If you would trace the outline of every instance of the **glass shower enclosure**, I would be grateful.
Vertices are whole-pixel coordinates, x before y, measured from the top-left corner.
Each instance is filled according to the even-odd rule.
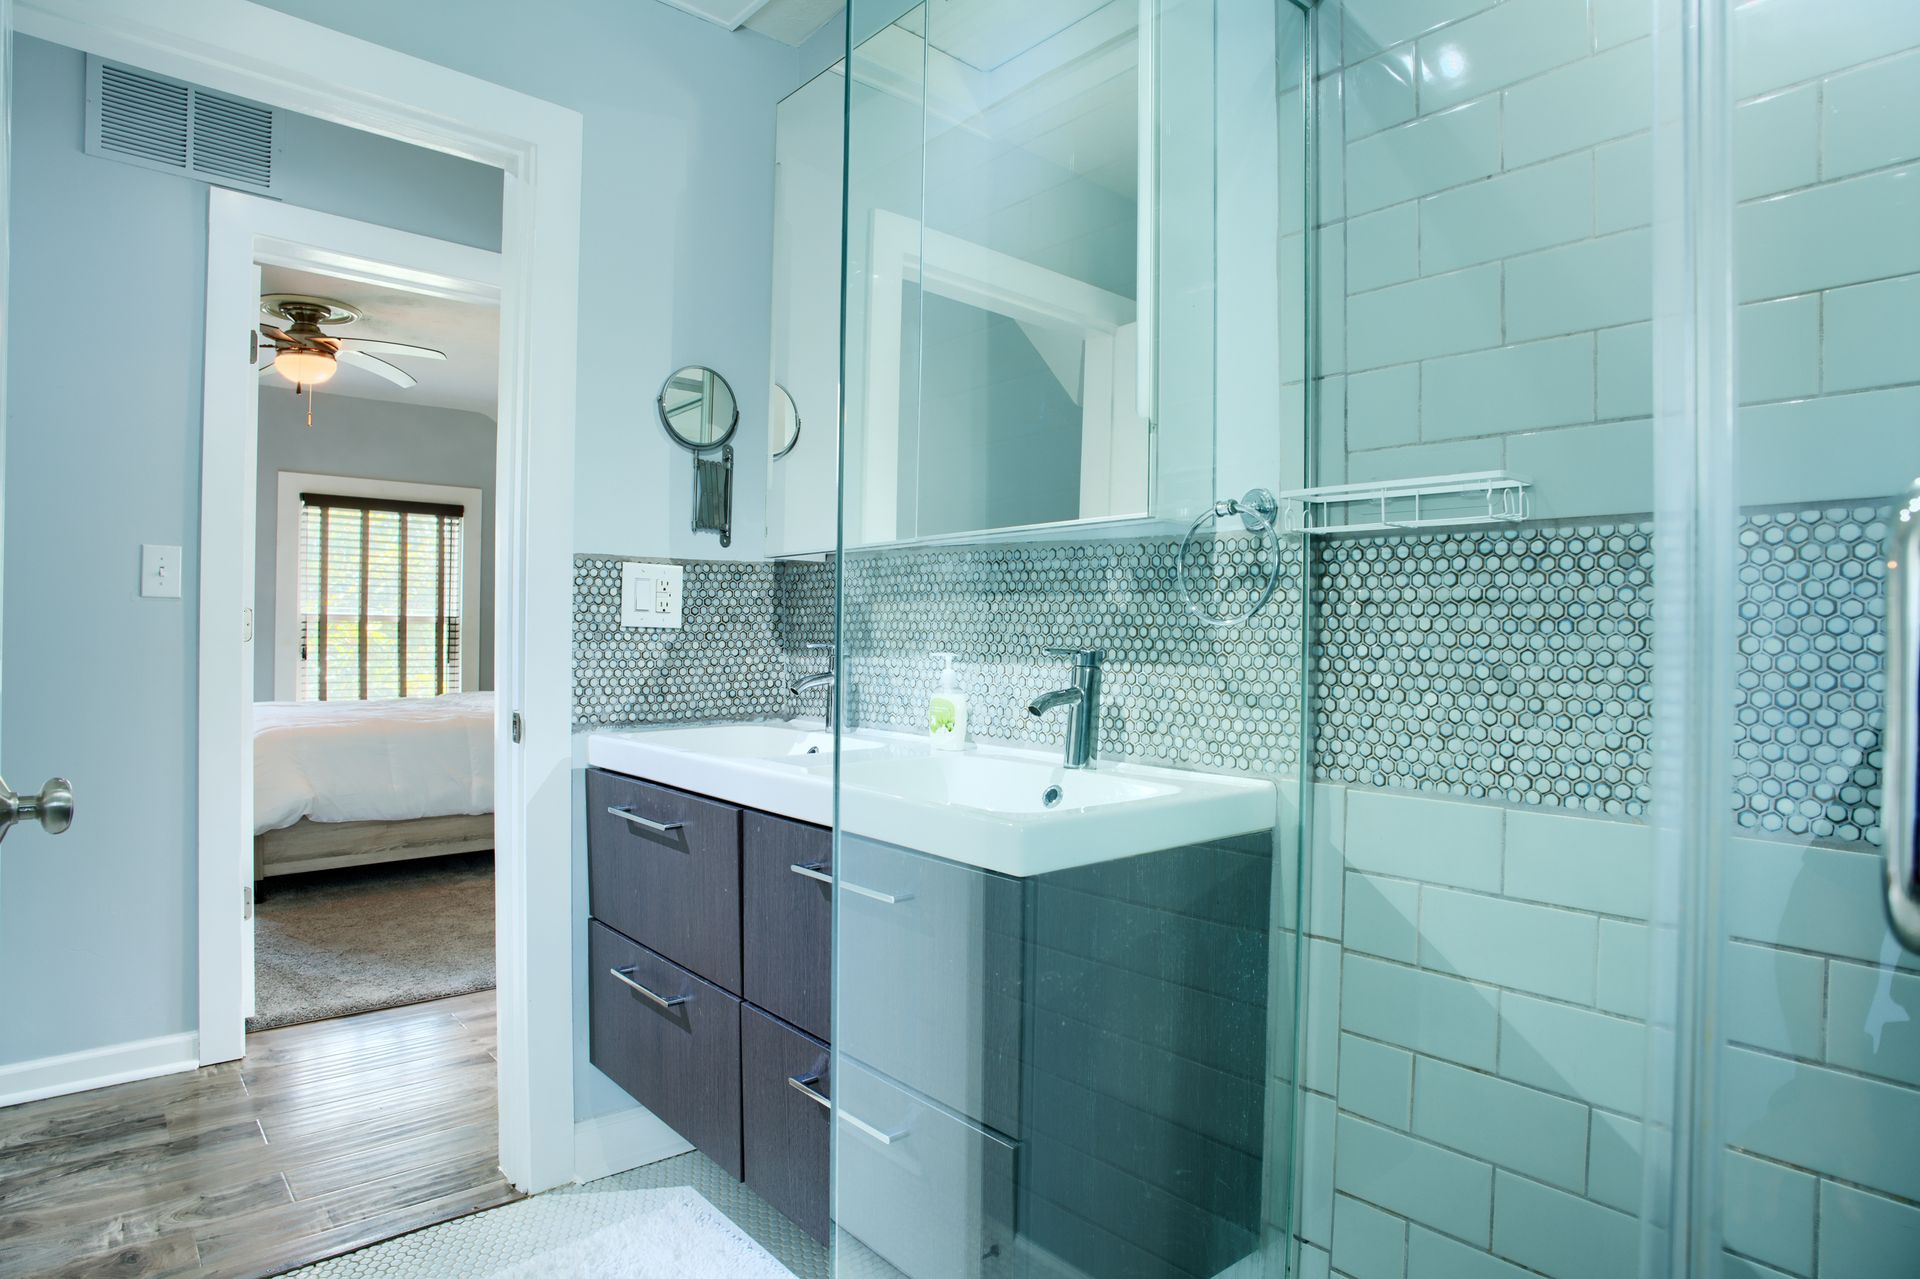
[[[1297,305],[1305,261],[1305,10],[1182,0],[1127,4],[853,4],[848,47],[844,397],[839,606],[841,744],[837,809],[834,1072],[837,1262],[842,1272],[939,1276],[1169,1276],[1283,1273],[1289,1204],[1296,934],[1277,923],[1293,900],[1303,677],[1301,557],[1269,504],[1215,512],[1214,501],[1305,482],[1306,315]],[[966,711],[929,706],[949,660]]]
[[[1255,0],[854,2],[849,13],[836,852],[835,1263],[840,1274],[1558,1279],[1891,1279],[1920,1272],[1920,962],[1887,920],[1912,917],[1917,636],[1912,494],[1920,452],[1920,9],[1906,0]],[[968,749],[942,751],[927,718],[945,654],[954,654]]]

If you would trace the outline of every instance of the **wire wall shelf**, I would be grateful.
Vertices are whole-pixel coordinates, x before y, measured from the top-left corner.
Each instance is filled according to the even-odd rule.
[[[1529,482],[1500,470],[1317,487],[1280,493],[1280,532],[1295,535],[1418,530],[1525,521],[1531,513]]]

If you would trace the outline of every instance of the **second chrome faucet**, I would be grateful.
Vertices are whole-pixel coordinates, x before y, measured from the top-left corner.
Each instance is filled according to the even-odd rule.
[[[820,689],[826,689],[824,720],[826,730],[832,732],[836,699],[836,670],[833,656],[835,645],[831,642],[808,642],[804,648],[810,652],[823,652],[827,654],[828,669],[801,678],[790,685],[789,693],[796,697]]]
[[[1099,677],[1102,655],[1100,650],[1068,647],[1049,647],[1042,651],[1049,657],[1072,659],[1073,685],[1036,696],[1027,707],[1029,715],[1039,717],[1057,708],[1068,708],[1063,764],[1067,769],[1084,769],[1093,761],[1097,752]]]

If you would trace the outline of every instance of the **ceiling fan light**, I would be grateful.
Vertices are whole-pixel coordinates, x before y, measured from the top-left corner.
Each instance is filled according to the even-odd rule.
[[[280,350],[275,357],[274,364],[275,370],[289,381],[301,385],[317,385],[331,379],[338,369],[334,357],[329,354],[310,350]]]

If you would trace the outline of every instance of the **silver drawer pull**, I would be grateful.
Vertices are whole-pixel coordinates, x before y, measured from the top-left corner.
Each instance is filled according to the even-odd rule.
[[[910,1134],[909,1130],[905,1129],[890,1133],[876,1127],[841,1108],[836,1111],[838,1117],[857,1130],[883,1145],[889,1146],[905,1140]]]
[[[789,1077],[788,1082],[789,1086],[830,1113],[833,1109],[832,1100],[812,1086],[820,1080],[820,1073],[802,1075]]]
[[[913,900],[913,894],[891,894],[842,879],[839,886],[850,892],[883,904],[892,905]]]
[[[614,967],[609,970],[611,976],[659,1007],[665,1009],[671,1009],[689,1002],[692,997],[689,993],[670,997],[661,995],[633,978],[630,974],[634,969]]]
[[[842,879],[840,886],[848,891],[884,904],[897,904],[912,900],[912,894],[891,894]],[[802,864],[791,864],[788,869],[795,874],[830,885],[834,883],[829,862],[814,862]]]
[[[611,815],[621,818],[631,824],[662,834],[669,834],[683,829],[684,823],[679,821],[661,822],[643,816],[628,809],[616,806],[609,806],[606,811]]]

